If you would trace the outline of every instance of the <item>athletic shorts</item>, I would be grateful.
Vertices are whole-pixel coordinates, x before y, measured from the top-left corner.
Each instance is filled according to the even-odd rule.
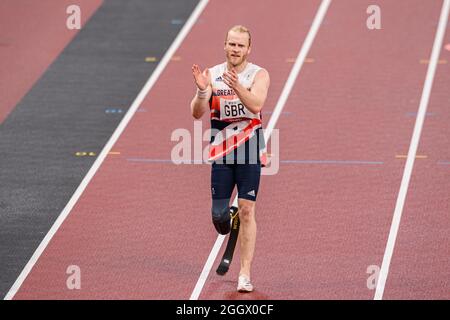
[[[213,162],[212,164],[211,179],[211,190],[213,199],[230,199],[235,185],[237,186],[238,194],[238,198],[256,201],[259,185],[261,173],[261,164],[220,164]]]

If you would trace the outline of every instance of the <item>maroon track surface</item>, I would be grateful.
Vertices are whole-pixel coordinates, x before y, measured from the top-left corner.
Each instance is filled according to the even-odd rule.
[[[0,76],[0,124],[35,83],[64,48],[78,32],[78,30],[69,30],[66,26],[67,13],[66,8],[75,2],[68,0],[18,1],[13,0],[1,0],[0,5],[0,70],[4,76]],[[75,3],[81,7],[81,21],[83,26],[101,4],[102,0],[80,0]]]
[[[427,68],[419,61],[430,57],[442,1],[377,1],[382,10],[382,30],[370,31],[365,27],[366,9],[370,1],[333,1],[309,54],[315,63],[305,64],[285,107],[289,114],[279,119],[281,160],[302,160],[379,161],[383,164],[282,164],[278,175],[263,177],[257,206],[258,238],[252,277],[257,290],[244,296],[235,292],[238,267],[238,258],[224,278],[211,273],[199,299],[373,299],[374,291],[367,288],[367,266],[381,264],[406,159],[395,158],[407,153],[415,121],[408,113],[417,111]],[[132,162],[128,158],[169,159],[174,142],[169,141],[172,131],[177,128],[194,129],[188,108],[194,89],[190,73],[191,63],[199,63],[203,68],[223,61],[222,47],[224,32],[229,26],[243,21],[252,30],[254,46],[251,60],[270,70],[271,90],[265,109],[273,110],[292,65],[284,60],[296,56],[321,1],[292,1],[271,1],[263,8],[255,1],[211,2],[176,54],[182,61],[171,61],[141,106],[146,112],[137,112],[113,149],[121,154],[108,156],[16,295],[15,299],[38,298],[108,298],[185,299],[189,298],[216,238],[210,219],[209,166]],[[449,166],[437,165],[437,161],[448,161],[446,126],[449,76],[439,67],[429,111],[439,115],[427,118],[419,151],[428,155],[427,160],[417,160],[386,288],[386,298],[448,298],[448,236],[449,232],[448,203]],[[66,286],[68,265],[80,265],[82,276],[82,289],[70,291]],[[240,4],[232,16],[223,13]],[[209,126],[205,117],[203,127]]]
[[[385,290],[385,299],[450,299],[450,199],[449,195],[450,185],[450,129],[449,125],[450,113],[448,107],[450,103],[450,93],[449,89],[450,77],[448,65],[438,65],[430,101],[427,112],[430,114],[426,117],[418,150],[418,154],[427,156],[427,159],[416,159],[399,232],[389,275]],[[450,61],[450,51],[442,49],[440,59]],[[450,30],[448,26],[443,45],[450,43]]]
[[[430,21],[438,21],[441,5],[440,1],[425,4],[419,1],[384,1],[377,3],[383,10],[383,30],[374,32],[367,29],[361,16],[370,2],[356,1],[334,1],[330,7],[324,24],[318,34],[309,55],[315,62],[304,66],[285,109],[292,114],[279,120],[281,160],[349,160],[382,161],[384,165],[285,164],[277,175],[263,179],[258,206],[259,230],[256,257],[254,262],[253,279],[262,297],[281,299],[373,299],[374,291],[367,288],[367,266],[381,264],[405,161],[394,156],[407,153],[414,125],[414,118],[406,115],[417,110],[426,73],[426,65],[420,65],[419,60],[429,58],[436,28]],[[225,282],[214,275],[201,298],[242,298],[234,292],[234,282]],[[398,19],[400,13],[404,19]]]

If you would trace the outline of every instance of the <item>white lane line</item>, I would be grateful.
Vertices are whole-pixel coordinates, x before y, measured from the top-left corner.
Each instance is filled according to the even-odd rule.
[[[173,55],[179,47],[206,6],[209,0],[201,0],[198,4],[164,56],[134,101],[94,163],[57,219],[34,253],[17,279],[4,298],[6,300],[11,300],[17,292],[43,252],[70,212],[101,165],[105,158],[124,130],[140,105],[158,79]]]
[[[323,0],[317,12],[312,25],[305,39],[299,54],[286,82],[269,122],[264,132],[265,141],[268,142],[274,127],[279,117],[301,69],[315,37],[324,18],[330,4],[332,0]],[[219,235],[210,253],[193,291],[190,297],[190,300],[197,300],[204,286],[221,246],[222,246],[225,236]],[[237,207],[237,196],[233,200],[233,205]]]
[[[444,0],[430,60],[424,85],[418,113],[413,133],[401,183],[390,230],[381,268],[379,273],[374,300],[381,300],[383,295],[395,244],[405,201],[411,176],[422,129],[433,83],[435,73],[447,24],[450,7],[450,0]]]

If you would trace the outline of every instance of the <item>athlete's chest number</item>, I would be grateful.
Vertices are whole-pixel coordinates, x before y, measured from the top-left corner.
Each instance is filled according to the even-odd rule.
[[[244,116],[245,114],[244,106],[242,103],[234,104],[230,104],[226,103],[224,106],[224,112],[225,116],[230,117]]]

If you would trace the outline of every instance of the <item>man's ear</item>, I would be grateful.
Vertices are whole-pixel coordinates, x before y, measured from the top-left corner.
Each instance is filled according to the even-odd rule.
[[[252,53],[251,52],[251,45],[248,49],[248,54]]]

